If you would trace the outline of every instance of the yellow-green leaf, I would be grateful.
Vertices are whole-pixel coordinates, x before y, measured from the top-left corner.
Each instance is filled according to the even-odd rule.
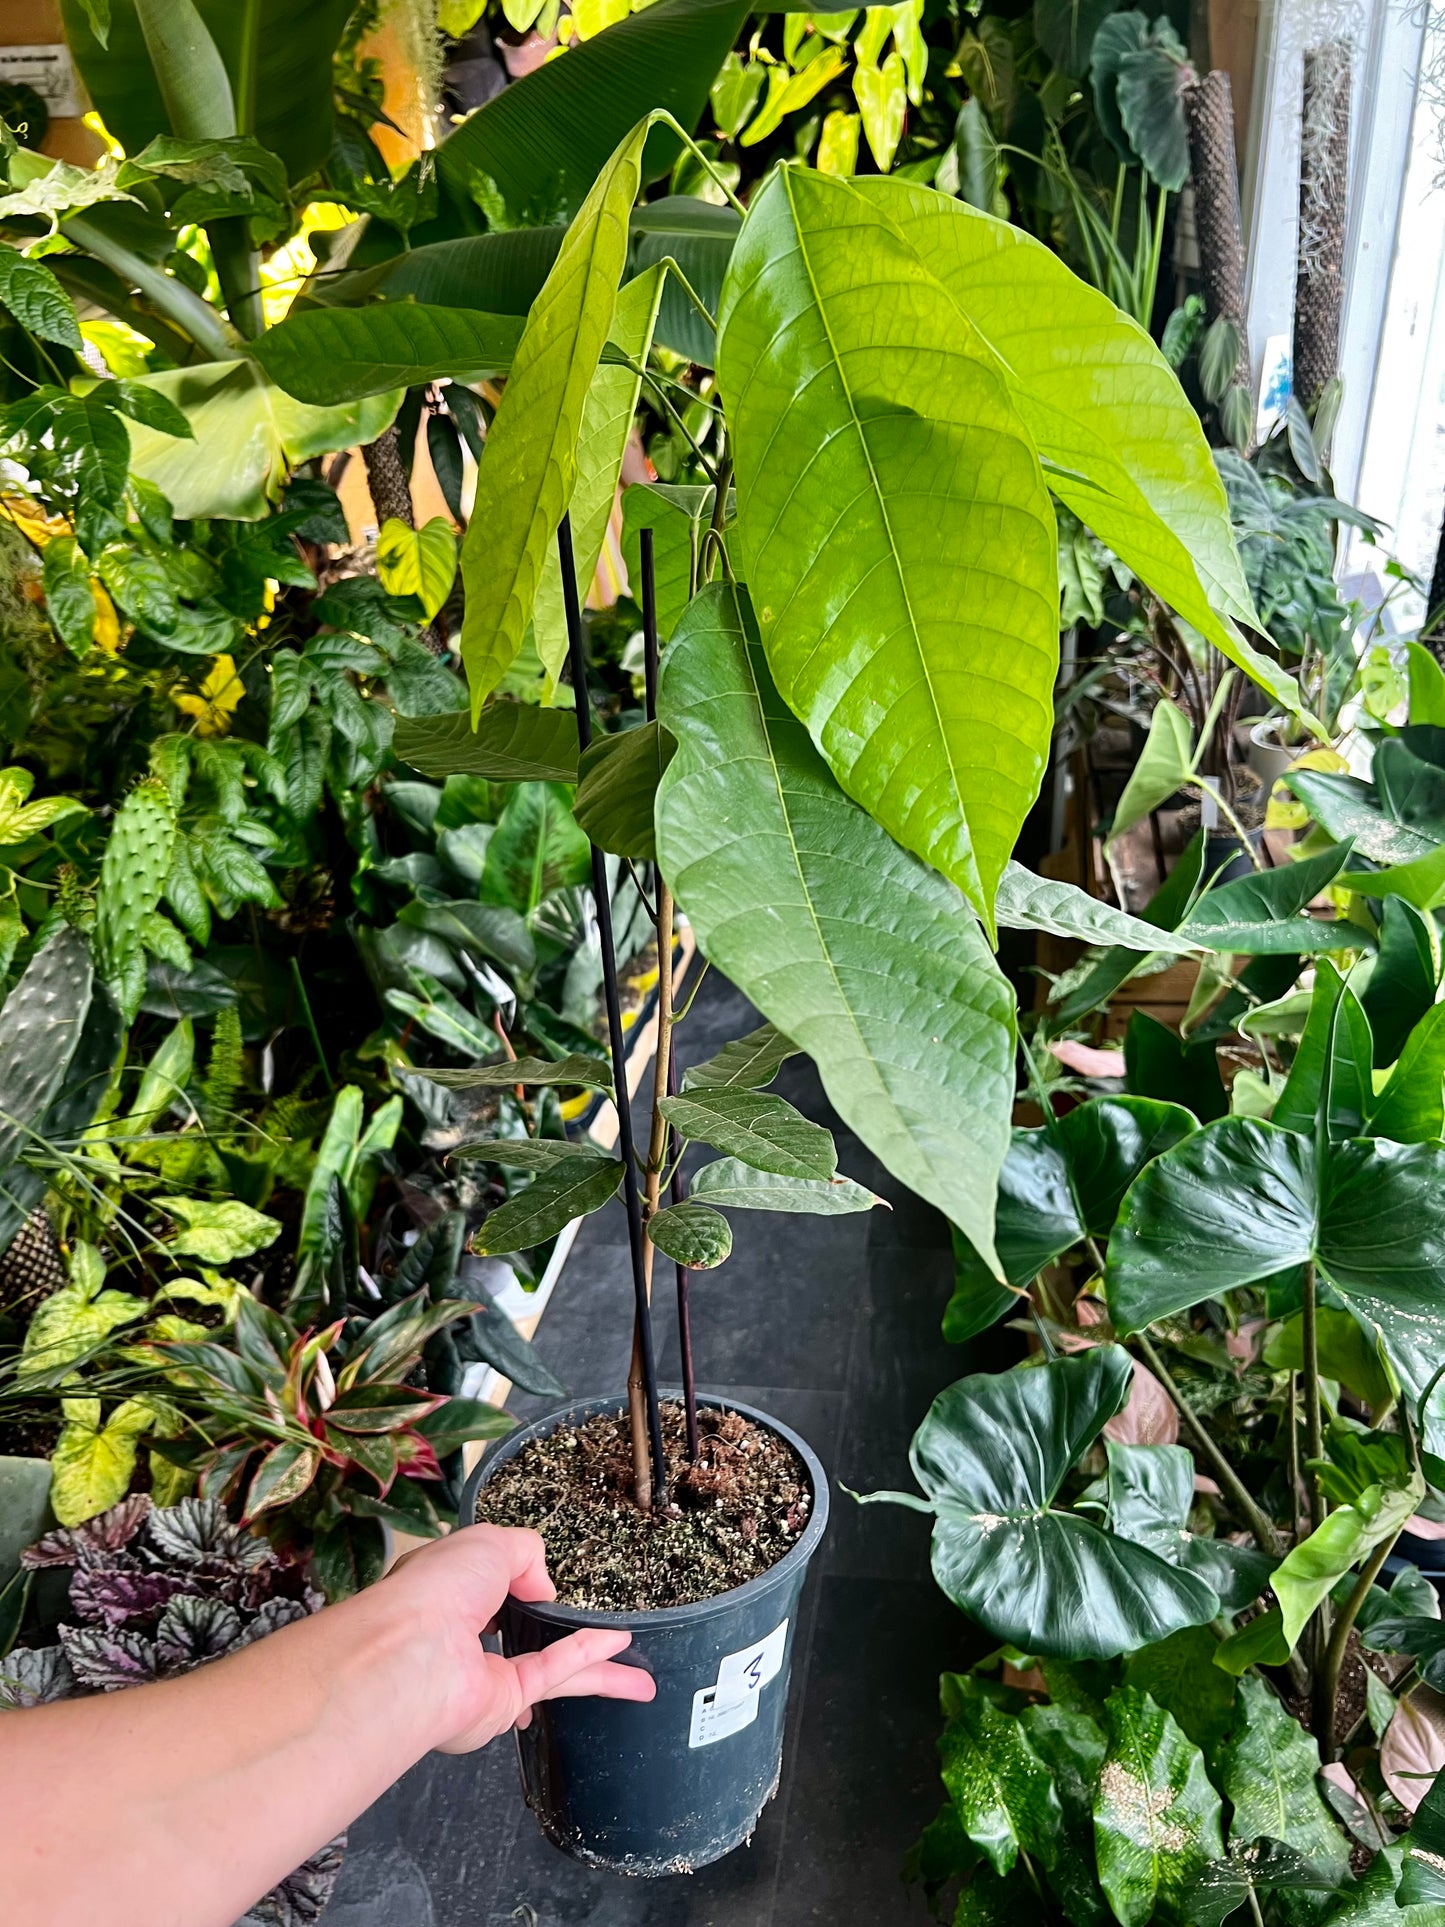
[[[457,539],[451,523],[440,515],[415,529],[395,517],[385,522],[377,538],[377,568],[381,583],[391,595],[417,597],[429,622],[445,603],[457,571]]]

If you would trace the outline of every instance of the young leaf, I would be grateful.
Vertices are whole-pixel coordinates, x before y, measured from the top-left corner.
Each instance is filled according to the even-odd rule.
[[[624,732],[599,736],[581,758],[574,814],[579,825],[597,847],[617,855],[652,861],[655,857],[654,804],[660,780],[677,749],[673,737],[654,720]]]
[[[84,346],[72,304],[51,269],[44,262],[29,257],[8,246],[0,246],[0,306],[5,307],[22,328],[43,339],[82,353]]]
[[[999,1710],[980,1695],[960,1698],[939,1741],[942,1777],[965,1835],[982,1850],[998,1875],[1012,1870],[1021,1851],[1048,1867],[1053,1859],[1063,1816],[1050,1772],[1035,1753],[1019,1720]]]
[[[830,1181],[836,1173],[836,1152],[830,1132],[805,1118],[782,1098],[750,1091],[725,1090],[690,1093],[660,1100],[660,1111],[686,1141],[703,1143],[754,1168],[792,1178]]]
[[[730,1089],[759,1089],[771,1082],[783,1064],[797,1049],[770,1024],[764,1024],[743,1038],[728,1043],[713,1057],[685,1071],[682,1086],[684,1094],[701,1090]]]
[[[457,539],[447,519],[438,515],[419,528],[413,528],[393,517],[384,523],[377,540],[377,571],[383,585],[391,595],[416,597],[430,621],[446,601],[457,571]]]
[[[770,683],[759,649],[748,642],[739,592],[720,584],[700,594],[666,652],[659,715],[680,746],[660,785],[656,812],[659,862],[705,953],[778,1029],[815,1060],[830,1102],[886,1168],[945,1212],[991,1259],[994,1190],[1007,1143],[1006,1117],[1013,1087],[1013,998],[963,901],[951,886],[897,846],[880,826],[844,796]]]
[[[1192,737],[1189,720],[1175,703],[1161,697],[1152,713],[1147,739],[1115,809],[1109,839],[1111,843],[1164,802],[1194,775]]]
[[[474,1241],[473,1249],[481,1255],[497,1255],[526,1250],[557,1234],[572,1219],[602,1208],[618,1190],[622,1176],[621,1166],[613,1160],[602,1162],[591,1156],[566,1160],[538,1178],[522,1192],[489,1214]]]
[[[723,1263],[732,1249],[732,1231],[724,1217],[694,1199],[656,1212],[648,1221],[648,1237],[657,1248],[679,1264],[691,1269],[708,1269]]]

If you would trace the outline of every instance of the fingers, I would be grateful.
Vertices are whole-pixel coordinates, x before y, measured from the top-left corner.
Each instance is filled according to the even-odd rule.
[[[512,1661],[524,1710],[543,1700],[572,1696],[592,1695],[641,1702],[650,1701],[657,1691],[652,1677],[640,1668],[610,1663],[632,1643],[630,1633],[601,1629],[588,1629],[572,1634],[536,1653],[522,1654]],[[526,1724],[524,1713],[518,1724]]]

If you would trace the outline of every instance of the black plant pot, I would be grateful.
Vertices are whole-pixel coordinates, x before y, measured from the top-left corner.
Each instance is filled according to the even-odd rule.
[[[535,1651],[582,1627],[626,1628],[633,1636],[623,1661],[645,1667],[657,1682],[657,1698],[646,1704],[593,1699],[564,1699],[543,1704],[517,1739],[524,1794],[547,1837],[565,1853],[592,1866],[639,1878],[690,1872],[721,1858],[750,1837],[779,1780],[792,1644],[805,1571],[827,1527],[828,1493],[824,1470],[807,1444],[777,1419],[729,1400],[726,1406],[763,1425],[791,1445],[805,1465],[812,1490],[811,1516],[797,1544],[769,1572],[714,1598],[661,1610],[618,1613],[508,1600],[498,1621],[504,1653]],[[615,1397],[574,1402],[510,1434],[487,1453],[467,1480],[458,1517],[472,1521],[478,1492],[492,1474],[534,1438],[622,1405]],[[725,1402],[703,1395],[701,1404],[717,1406]]]
[[[1206,880],[1213,877],[1219,885],[1255,874],[1254,863],[1235,832],[1227,828],[1207,832],[1202,875]],[[1248,843],[1258,854],[1264,850],[1264,832],[1262,827],[1248,831]]]

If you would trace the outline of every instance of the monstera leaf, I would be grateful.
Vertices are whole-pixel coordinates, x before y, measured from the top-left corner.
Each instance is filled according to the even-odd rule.
[[[953,887],[897,846],[880,826],[845,797],[768,680],[760,649],[748,642],[746,602],[732,586],[717,585],[697,596],[665,655],[658,716],[679,747],[659,786],[656,813],[658,861],[704,952],[787,1039],[814,1059],[833,1107],[888,1169],[957,1223],[987,1260],[991,1257],[995,1182],[1005,1153],[1013,1077],[1012,997],[966,905]]]
[[[1068,1472],[1125,1402],[1132,1382],[1131,1360],[1121,1347],[1108,1346],[1038,1366],[962,1379],[937,1398],[912,1441],[911,1464],[928,1501],[897,1494],[873,1494],[934,1513],[932,1571],[944,1591],[995,1639],[1034,1654],[1100,1659],[1126,1652],[1218,1616],[1220,1599],[1211,1586],[1132,1540],[1117,1537],[1073,1513],[1055,1509],[1054,1502]]]
[[[953,1342],[962,1342],[990,1326],[1016,1302],[1015,1291],[1030,1284],[1048,1264],[1089,1237],[1107,1239],[1125,1193],[1148,1161],[1196,1129],[1194,1117],[1179,1105],[1129,1096],[1096,1100],[1076,1108],[1047,1128],[1015,1128],[999,1184],[995,1243],[1007,1284],[969,1253],[959,1255],[954,1295],[945,1312],[944,1333]]]

